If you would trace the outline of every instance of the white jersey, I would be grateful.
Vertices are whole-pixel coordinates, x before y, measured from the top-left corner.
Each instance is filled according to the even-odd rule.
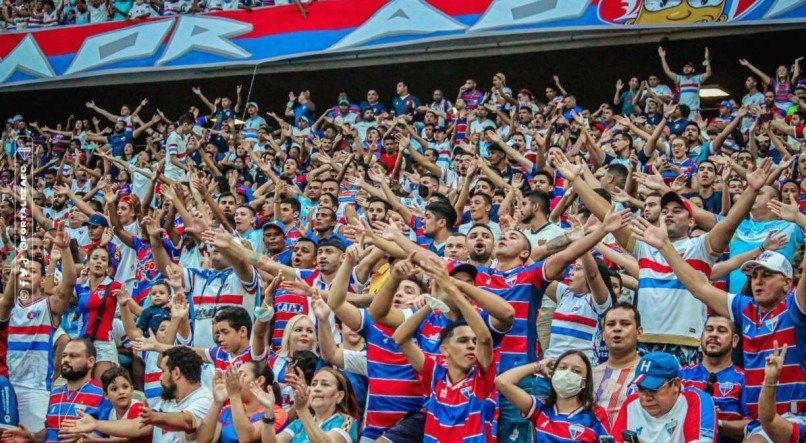
[[[189,288],[191,307],[195,316],[193,332],[194,333],[194,347],[209,348],[216,345],[213,336],[213,326],[212,321],[217,311],[226,306],[239,306],[244,308],[252,318],[257,297],[260,281],[258,274],[254,269],[251,281],[241,281],[231,267],[221,271],[202,268],[190,268],[184,270],[184,287]]]
[[[187,162],[187,136],[181,136],[173,131],[168,137],[165,144],[166,148],[165,165],[164,173],[166,177],[179,182],[187,182],[187,176],[185,170],[173,164],[172,160],[175,158],[184,166]]]
[[[641,316],[644,329],[643,342],[682,345],[698,347],[702,331],[706,318],[706,306],[692,296],[672,270],[659,250],[641,241],[636,241],[633,253],[639,264],[639,279],[636,305]],[[674,247],[689,265],[709,277],[715,259],[707,254],[705,243],[707,235],[694,238],[686,238],[675,242]]]
[[[594,343],[600,338],[599,318],[612,305],[610,296],[602,305],[598,305],[591,294],[574,294],[567,285],[560,283],[556,289],[557,306],[552,316],[550,342],[550,347],[545,353],[545,357],[556,360],[567,350],[578,350],[584,352],[591,362],[597,361],[594,354]]]
[[[194,429],[198,430],[198,428],[205,417],[212,404],[213,399],[210,391],[201,386],[180,401],[175,399],[163,401],[158,408],[160,412],[168,413],[183,412],[190,414],[193,420]],[[183,431],[171,431],[154,426],[153,430],[152,443],[178,443],[195,442],[197,438],[196,432],[191,433],[187,433]]]
[[[53,371],[53,345],[54,327],[48,297],[41,299],[26,305],[21,300],[17,299],[11,311],[8,326],[7,361],[10,382],[16,387],[23,387],[31,389],[50,390]]]
[[[99,23],[108,21],[108,8],[106,3],[102,3],[99,7],[94,7],[91,2],[87,2],[87,7],[89,14],[90,19],[90,23]]]
[[[114,280],[129,285],[129,281],[134,279],[135,271],[138,261],[135,250],[124,244],[116,234],[112,241],[118,249],[120,253],[120,258]],[[139,223],[135,221],[123,227],[125,231],[136,236],[141,236]],[[127,287],[128,290],[132,289]]]
[[[130,20],[131,19],[142,18],[155,16],[156,12],[151,7],[148,3],[139,3],[141,4],[134,3],[128,14]]]

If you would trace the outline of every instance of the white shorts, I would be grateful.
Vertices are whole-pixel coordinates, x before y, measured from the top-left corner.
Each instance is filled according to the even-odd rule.
[[[23,387],[15,387],[15,391],[17,398],[20,424],[24,426],[30,431],[34,433],[44,429],[46,416],[48,408],[50,396],[48,390],[31,389]]]
[[[799,415],[791,413],[785,413],[780,416],[788,422],[802,425],[806,425],[806,416]],[[744,437],[748,438],[755,435],[763,438],[766,442],[771,443],[775,443],[766,433],[761,426],[759,426]]]
[[[118,357],[117,348],[114,341],[101,341],[97,340],[93,342],[95,346],[96,350],[96,362],[110,362],[116,365],[118,364]]]

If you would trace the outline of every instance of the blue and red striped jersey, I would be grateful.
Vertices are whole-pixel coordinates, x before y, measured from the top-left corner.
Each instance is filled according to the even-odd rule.
[[[806,375],[802,366],[804,350],[803,346],[797,346],[795,323],[803,324],[803,316],[796,305],[794,293],[790,293],[769,311],[763,312],[755,300],[749,296],[734,294],[729,294],[728,298],[732,319],[740,328],[742,335],[745,379],[744,396],[747,411],[751,418],[758,418],[758,400],[763,382],[766,357],[773,351],[773,342],[777,341],[779,346],[788,346],[776,394],[777,412],[781,414],[789,412],[800,414],[806,413]]]
[[[495,363],[491,362],[488,368],[482,368],[477,362],[464,379],[453,382],[449,378],[447,365],[439,364],[435,357],[426,356],[420,378],[423,391],[431,393],[424,404],[425,418],[424,442],[432,443],[445,442],[477,442],[482,443],[487,442],[486,425],[493,417],[494,410],[487,401],[495,392]]]
[[[564,414],[557,411],[556,406],[548,407],[538,397],[532,397],[533,403],[531,409],[523,417],[531,420],[535,427],[536,441],[540,442],[555,443],[580,442],[597,442],[600,436],[610,435],[610,428],[606,411],[598,406],[593,406],[593,411],[587,410],[581,407],[570,414]]]
[[[712,385],[712,397],[719,410],[717,419],[730,421],[746,419],[747,413],[741,401],[742,392],[745,381],[744,370],[734,365],[715,373],[717,382]],[[680,378],[685,386],[696,388],[704,392],[708,392],[707,386],[710,372],[701,364],[684,367],[680,372]]]
[[[45,425],[46,431],[45,443],[57,443],[61,441],[58,436],[58,432],[64,422],[79,419],[77,410],[82,410],[87,414],[97,419],[102,419],[108,415],[108,410],[112,408],[111,403],[105,398],[101,385],[95,380],[90,380],[81,387],[75,391],[68,391],[66,384],[51,391]]]

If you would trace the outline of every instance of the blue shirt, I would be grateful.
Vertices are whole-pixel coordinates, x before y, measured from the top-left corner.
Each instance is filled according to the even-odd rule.
[[[344,432],[342,428],[348,416],[337,413],[332,416],[321,423],[319,427],[326,432],[333,430],[339,431],[348,442],[355,442],[358,438],[358,420],[353,420],[350,427],[349,433]],[[298,418],[280,433],[284,433],[291,434],[291,443],[309,443],[310,441],[304,430],[301,422]]]
[[[798,225],[784,220],[755,221],[751,219],[745,219],[739,225],[729,244],[731,258],[757,247],[762,244],[771,230],[777,230],[777,235],[785,234],[789,236],[787,244],[781,249],[777,251],[787,257],[794,257],[795,251],[804,244],[804,234]],[[730,275],[729,292],[741,293],[747,278],[740,270],[736,269]],[[718,221],[723,220],[725,216],[717,216]]]
[[[221,429],[219,441],[221,443],[238,443],[239,439],[236,430],[232,413],[231,406],[227,404],[221,412],[218,419],[221,426]],[[262,419],[263,415],[263,410],[251,414],[248,418],[251,423],[256,423]]]

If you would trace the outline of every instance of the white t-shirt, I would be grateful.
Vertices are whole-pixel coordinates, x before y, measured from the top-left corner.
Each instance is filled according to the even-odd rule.
[[[183,137],[173,131],[168,137],[165,144],[166,148],[165,166],[164,173],[166,177],[179,182],[186,182],[187,178],[185,170],[175,165],[171,161],[174,157],[178,159],[181,164],[186,164],[187,158],[187,136]]]
[[[108,8],[106,3],[102,3],[99,7],[95,7],[89,2],[87,2],[87,8],[89,13],[90,19],[90,23],[99,23],[108,21]]]
[[[206,388],[199,386],[196,390],[178,402],[175,400],[163,400],[158,407],[159,412],[169,413],[182,412],[187,412],[192,416],[194,423],[194,432],[190,433],[186,433],[182,431],[164,431],[160,428],[155,426],[153,431],[152,440],[153,443],[176,443],[195,442],[197,438],[196,431],[205,417],[212,404],[213,399],[211,394]]]

